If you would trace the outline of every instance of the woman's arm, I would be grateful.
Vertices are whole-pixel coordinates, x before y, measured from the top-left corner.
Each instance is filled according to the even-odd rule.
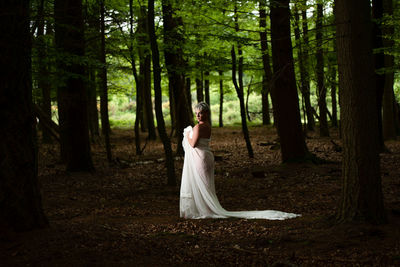
[[[193,129],[193,134],[191,139],[188,132],[186,135],[187,140],[188,139],[189,144],[193,147],[195,147],[197,144],[199,137],[199,125],[197,124]]]

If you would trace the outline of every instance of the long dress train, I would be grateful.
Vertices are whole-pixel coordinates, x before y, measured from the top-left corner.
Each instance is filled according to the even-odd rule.
[[[252,219],[282,220],[296,217],[300,214],[289,213],[273,210],[237,211],[227,211],[221,206],[216,195],[214,180],[214,157],[209,147],[210,139],[200,138],[196,147],[192,147],[185,136],[188,131],[192,137],[192,127],[189,126],[184,129],[184,138],[182,142],[185,153],[180,193],[180,217],[191,219],[214,218],[221,218],[234,217]]]

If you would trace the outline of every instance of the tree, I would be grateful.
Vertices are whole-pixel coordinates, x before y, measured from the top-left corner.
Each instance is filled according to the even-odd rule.
[[[223,75],[223,71],[220,70],[218,71],[219,75],[219,93],[220,97],[219,108],[219,127],[223,127],[223,105],[224,93],[223,78],[222,80]]]
[[[102,133],[104,137],[104,142],[105,142],[107,158],[108,162],[112,162],[112,154],[110,140],[110,132],[111,132],[109,120],[108,107],[108,97],[107,74],[106,50],[105,37],[105,0],[100,0],[100,33],[99,31],[101,43],[100,58],[100,62],[102,65],[100,72],[101,85],[100,102],[101,119]]]
[[[339,72],[339,83],[342,138],[343,144],[342,177],[343,182],[341,202],[338,213],[338,220],[342,222],[364,220],[374,223],[380,223],[385,221],[385,215],[381,185],[379,151],[380,147],[378,137],[378,121],[376,109],[376,93],[373,58],[371,42],[372,35],[371,10],[369,1],[356,0],[352,1],[342,0],[336,0],[337,48]]]
[[[239,41],[237,45],[239,59],[238,60],[238,82],[236,79],[236,64],[237,66],[235,48],[233,45],[231,50],[232,66],[232,80],[238,96],[240,105],[240,110],[242,129],[249,157],[250,158],[254,157],[253,149],[251,143],[247,123],[245,108],[244,98],[243,79],[243,52]],[[239,32],[239,28],[236,1],[234,11],[235,28],[235,32]]]
[[[262,116],[264,125],[269,125],[270,123],[269,106],[269,102],[268,97],[270,89],[270,85],[272,76],[272,72],[271,68],[268,44],[266,27],[267,25],[266,21],[267,17],[266,13],[265,0],[259,0],[259,14],[260,36],[261,49],[263,66],[264,73],[262,81],[262,89],[261,93],[262,101]]]
[[[0,117],[2,124],[0,148],[0,193],[1,197],[0,204],[0,225],[10,227],[16,230],[28,230],[47,226],[48,222],[43,212],[39,187],[38,186],[37,153],[34,118],[32,110],[31,57],[31,36],[29,26],[29,1],[16,0],[14,1],[1,1],[0,6],[1,11],[0,18],[0,27],[1,31],[0,42],[1,55],[0,62],[2,66],[7,66],[0,74]]]
[[[314,115],[313,108],[311,105],[310,96],[310,88],[309,65],[309,44],[308,27],[307,12],[306,8],[301,9],[302,19],[302,29],[304,45],[302,48],[303,51],[302,56],[302,64],[303,68],[300,70],[301,82],[301,92],[302,92],[305,104],[307,120],[307,129],[310,131],[314,131],[315,125]],[[303,5],[307,7],[307,0],[302,0]]]
[[[55,42],[58,55],[57,60],[57,68],[59,83],[57,90],[60,132],[61,150],[62,156],[66,163],[68,171],[89,171],[93,170],[90,148],[87,113],[87,98],[84,79],[84,75],[85,69],[81,60],[84,54],[85,41],[83,31],[82,6],[81,0],[56,0],[54,5],[55,25]]]
[[[37,21],[37,33],[36,44],[38,56],[38,86],[42,93],[41,104],[41,109],[47,116],[51,118],[51,85],[49,81],[49,70],[46,63],[47,57],[47,50],[46,37],[44,33],[45,23],[45,0],[40,0],[38,8]],[[52,143],[51,135],[49,131],[46,127],[41,127],[42,131],[42,141],[45,143]]]
[[[138,31],[138,45],[140,65],[140,76],[139,80],[143,83],[141,86],[142,95],[143,111],[144,116],[148,132],[148,138],[151,140],[156,140],[156,135],[154,122],[153,107],[152,103],[151,86],[151,52],[148,44],[149,42],[148,33],[147,12],[145,6],[140,6],[139,10]]]
[[[317,61],[316,65],[317,87],[317,91],[319,111],[320,137],[324,137],[329,136],[329,131],[327,119],[326,90],[327,86],[325,85],[324,78],[324,58],[322,38],[323,38],[322,24],[323,14],[323,5],[320,3],[317,4],[316,39],[317,50],[316,53],[316,61]]]
[[[282,159],[283,162],[306,159],[309,155],[305,142],[300,119],[299,102],[296,85],[293,61],[290,27],[290,19],[289,0],[280,0],[271,2],[270,9],[271,32],[273,68],[274,74],[273,83],[271,87],[271,96],[274,109],[274,116],[278,134],[280,139]]]
[[[160,59],[154,22],[154,0],[148,0],[148,24],[149,36],[152,54],[153,72],[154,93],[155,97],[155,107],[157,123],[157,127],[159,135],[163,144],[166,158],[165,162],[166,164],[168,181],[167,184],[171,186],[176,185],[175,169],[171,143],[166,131],[165,126],[162,110],[162,101],[161,78],[161,74]]]
[[[185,63],[183,57],[183,51],[182,47],[184,42],[183,35],[183,22],[181,17],[176,14],[176,9],[179,5],[179,1],[171,0],[162,0],[162,8],[164,32],[164,52],[165,62],[168,73],[169,83],[172,90],[172,96],[175,102],[173,107],[176,118],[176,132],[178,148],[177,149],[177,153],[179,154],[183,153],[182,142],[182,135],[184,127],[193,124],[193,119],[190,115],[192,114],[189,109],[187,97],[185,87],[185,75],[184,71],[185,67]]]
[[[376,106],[376,111],[378,115],[378,129],[379,127],[378,136],[379,144],[383,152],[384,148],[384,144],[382,132],[382,104],[384,91],[385,81],[385,75],[381,72],[384,67],[384,55],[382,50],[383,44],[382,35],[382,31],[380,26],[380,22],[383,17],[383,2],[380,0],[372,0],[372,17],[374,21],[372,28],[373,33],[372,37],[373,49],[375,49],[374,55],[375,77],[376,99],[377,97]]]
[[[388,21],[393,15],[393,5],[392,0],[384,0],[383,3],[383,8],[385,17],[385,21],[382,21],[383,45],[385,49],[389,50],[384,57],[385,71],[385,79],[383,99],[382,110],[383,119],[382,117],[383,136],[384,140],[396,139],[396,122],[395,107],[396,103],[393,89],[394,81],[394,57],[391,51],[393,50],[394,42],[392,38],[394,34],[394,26]]]

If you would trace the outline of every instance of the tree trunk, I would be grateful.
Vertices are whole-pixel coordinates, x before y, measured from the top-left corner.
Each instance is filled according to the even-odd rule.
[[[145,124],[148,131],[148,138],[155,141],[156,137],[153,109],[151,90],[151,53],[149,45],[147,14],[146,7],[141,5],[140,10],[139,19],[138,23],[139,55],[141,55],[141,59],[143,62],[141,65],[140,75],[143,75],[143,85],[142,89],[143,96],[144,112],[143,112],[146,122]]]
[[[295,21],[295,26],[294,30],[297,47],[298,57],[300,76],[300,90],[302,94],[303,98],[303,104],[305,108],[305,112],[307,125],[307,130],[312,131],[314,130],[315,124],[311,103],[310,98],[310,87],[309,83],[307,66],[308,62],[308,57],[303,50],[307,50],[306,48],[308,44],[303,44],[301,40],[300,29],[300,23],[299,14],[297,8],[297,3],[295,3],[294,15]],[[307,21],[303,22],[303,26],[304,32],[308,32]],[[304,39],[309,38],[304,35]]]
[[[382,51],[374,52],[374,61],[373,61],[375,68],[375,78],[376,96],[377,100],[376,105],[376,111],[378,115],[378,139],[381,151],[385,151],[382,130],[382,106],[383,98],[385,83],[385,75],[381,73],[377,73],[385,66],[384,59],[384,54]],[[372,0],[372,18],[374,21],[372,28],[373,34],[372,38],[373,45],[373,49],[380,49],[383,47],[382,32],[380,23],[383,17],[383,5],[382,0]]]
[[[396,104],[395,100],[393,88],[394,82],[394,74],[393,70],[394,66],[394,56],[391,54],[387,54],[384,56],[385,70],[386,68],[385,78],[385,82],[383,100],[383,119],[382,117],[383,136],[384,140],[396,140],[395,105]],[[383,6],[385,15],[392,17],[393,15],[393,5],[392,0],[383,0]],[[382,31],[383,35],[391,37],[394,36],[394,26],[390,25],[385,25]],[[383,45],[385,49],[392,50],[394,45],[394,41],[389,38],[383,38]]]
[[[262,82],[262,117],[263,125],[269,125],[271,124],[270,113],[270,107],[268,94],[269,90],[269,86],[267,81],[266,83],[266,79],[264,75]]]
[[[185,86],[186,90],[186,94],[188,97],[188,106],[191,107],[192,107],[192,103],[191,86],[191,79],[190,77],[186,77]],[[194,109],[190,108],[191,113],[191,117],[193,117],[194,116],[193,111],[193,110]]]
[[[220,92],[219,90],[220,95],[219,116],[219,127],[223,127],[223,104],[224,94],[223,81],[222,76],[223,78],[223,71],[220,70],[219,73],[219,78],[220,76],[219,82],[220,87],[219,85]]]
[[[337,98],[336,94],[337,90],[337,83],[336,78],[337,74],[335,65],[332,61],[331,63],[330,61],[328,70],[330,74],[330,83],[331,93],[332,121],[332,126],[337,127],[338,127],[337,113]]]
[[[133,47],[134,33],[133,29],[134,29],[133,6],[133,0],[129,0],[129,7],[130,19],[129,23],[130,39],[129,47],[128,47],[130,54],[130,61],[131,65],[132,73],[134,77],[136,86],[136,113],[134,125],[136,155],[141,155],[142,151],[141,150],[141,145],[140,132],[139,125],[141,116],[142,108],[142,104],[141,102],[142,96],[141,92],[143,83],[142,78],[137,73],[136,67],[135,58]]]
[[[29,28],[30,19],[29,15],[30,1],[16,0],[1,2],[0,28],[1,32],[0,41],[0,49],[2,54],[0,58],[0,64],[7,67],[0,72],[0,119],[2,124],[0,148],[0,224],[2,228],[9,227],[21,231],[48,226],[47,220],[43,212],[39,187],[38,188],[37,149],[35,130],[35,122],[32,109],[31,52],[31,36]]]
[[[97,138],[99,137],[99,121],[97,105],[97,100],[96,79],[95,70],[92,66],[88,71],[88,94],[87,92],[88,98],[88,124],[92,142]]]
[[[66,163],[68,171],[93,171],[93,166],[90,149],[87,113],[87,98],[84,77],[84,66],[75,59],[84,56],[84,51],[85,41],[83,33],[82,4],[81,0],[56,0],[54,5],[55,25],[55,39],[57,54],[62,55],[57,61],[58,79],[60,80],[60,84],[57,89],[60,135],[62,156]],[[60,59],[65,57],[71,61],[69,62]]]
[[[182,141],[182,134],[185,127],[193,124],[193,118],[189,116],[191,113],[189,109],[188,104],[184,83],[184,76],[185,63],[183,59],[183,45],[184,41],[182,32],[183,24],[182,18],[176,15],[174,9],[174,5],[178,5],[179,2],[175,3],[175,1],[163,0],[162,3],[162,7],[164,31],[164,54],[166,67],[168,71],[168,76],[172,91],[175,103],[176,127],[175,126],[177,141],[177,154],[179,155],[183,154]]]
[[[105,21],[104,19],[105,15],[105,11],[104,0],[100,0],[100,27],[101,29],[100,34],[101,46],[100,61],[102,65],[101,71],[101,84],[100,105],[100,109],[101,121],[102,133],[104,137],[104,140],[106,148],[107,159],[109,163],[112,162],[112,154],[110,140],[110,127],[108,109],[108,98],[107,75],[106,51],[105,46]]]
[[[285,162],[301,160],[305,160],[309,155],[309,153],[306,146],[300,118],[299,104],[293,62],[290,27],[290,19],[289,0],[281,0],[271,6],[270,19],[271,20],[272,52],[274,76],[274,82],[272,86],[271,94],[278,135],[280,139],[281,147],[282,161]]]
[[[203,77],[202,72],[201,70],[197,70],[196,83],[196,89],[197,101],[198,103],[204,101],[203,84]],[[196,65],[198,66],[201,64],[199,63]],[[199,71],[200,73],[200,74],[198,73]]]
[[[383,203],[383,198],[381,186],[379,151],[378,128],[378,121],[376,109],[376,92],[371,41],[372,26],[370,5],[369,1],[353,0],[355,1],[337,0],[336,5],[337,45],[339,74],[341,121],[343,147],[342,176],[343,181],[341,203],[339,208],[338,217],[339,222],[364,220],[374,223],[380,223],[386,221]]]
[[[264,70],[262,84],[262,89],[261,93],[262,97],[262,113],[263,125],[268,125],[271,123],[270,118],[269,103],[268,96],[270,89],[270,85],[272,76],[272,72],[270,62],[269,52],[266,28],[266,22],[267,18],[266,11],[265,0],[259,0],[259,14],[260,36],[261,50],[262,54],[263,70]]]
[[[154,0],[148,0],[148,15],[149,35],[151,48],[152,52],[153,74],[154,91],[155,99],[155,106],[157,123],[157,127],[159,135],[164,147],[165,155],[166,159],[165,163],[166,163],[168,182],[168,185],[175,186],[176,182],[174,162],[170,139],[169,139],[166,131],[165,126],[162,110],[162,101],[161,78],[161,74],[160,59],[154,22]]]
[[[204,89],[205,97],[205,101],[211,108],[210,103],[210,86],[209,75],[210,75],[209,71],[205,71]]]
[[[320,137],[325,137],[329,136],[329,129],[327,119],[326,88],[324,80],[324,65],[323,44],[322,40],[323,36],[322,24],[323,14],[323,4],[317,4],[317,10],[316,33],[316,44],[317,48],[316,55],[316,61],[317,61],[316,65],[317,87],[317,91],[319,110]]]
[[[314,131],[315,127],[314,113],[310,98],[310,88],[309,65],[309,51],[308,24],[307,13],[304,8],[302,11],[302,21],[303,43],[303,56],[302,54],[303,69],[300,70],[301,82],[301,91],[303,95],[305,108],[306,108],[307,124],[307,129],[310,131]],[[307,0],[303,0],[305,5],[307,4]]]
[[[238,43],[238,54],[239,58],[238,67],[238,83],[236,77],[236,55],[234,46],[232,46],[231,54],[232,60],[232,80],[238,96],[240,104],[240,110],[242,129],[249,157],[250,158],[254,158],[253,149],[251,143],[248,129],[247,124],[245,106],[244,100],[243,77],[243,57],[242,52],[241,45],[242,44]],[[235,23],[235,28],[236,32],[239,32],[239,28],[236,1],[235,4],[235,11],[234,15]]]
[[[46,65],[47,49],[46,41],[44,37],[44,24],[45,20],[44,15],[45,0],[40,0],[38,9],[37,30],[36,45],[38,53],[38,86],[42,93],[41,106],[42,111],[48,116],[51,117],[51,85],[49,82],[49,76],[50,74]],[[42,143],[52,143],[51,134],[46,127],[41,127],[42,133]],[[41,124],[39,121],[39,127]]]

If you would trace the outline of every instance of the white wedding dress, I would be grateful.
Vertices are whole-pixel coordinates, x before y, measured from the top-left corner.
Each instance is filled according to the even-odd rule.
[[[192,135],[192,127],[189,126],[184,129],[184,137],[182,142],[185,153],[180,193],[180,217],[188,219],[217,218],[238,217],[238,218],[257,219],[282,220],[293,218],[301,215],[292,213],[288,213],[280,211],[272,210],[238,211],[226,211],[220,204],[216,194],[214,182],[214,157],[209,147],[210,139],[200,138],[198,141],[197,146],[193,148],[185,137],[188,131],[191,139]]]

